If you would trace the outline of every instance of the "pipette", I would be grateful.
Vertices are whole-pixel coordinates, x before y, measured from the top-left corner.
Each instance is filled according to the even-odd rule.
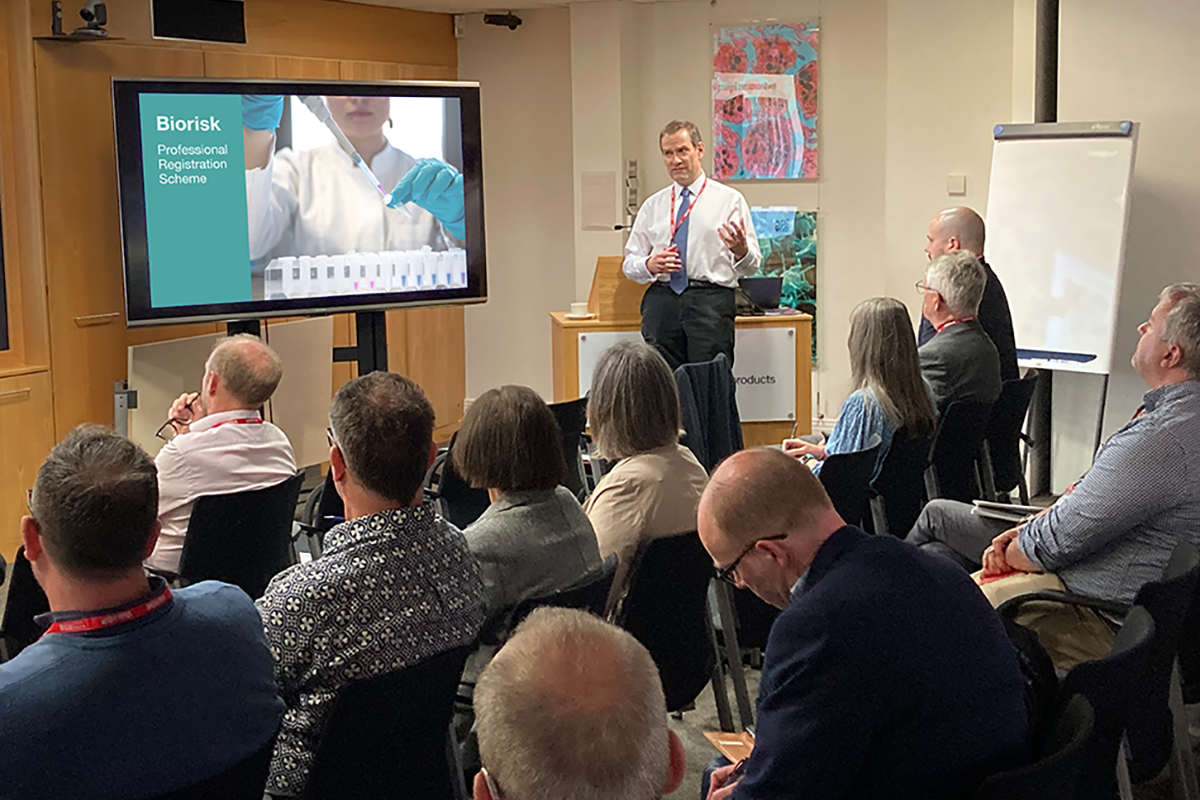
[[[361,170],[380,193],[385,203],[391,201],[391,194],[384,189],[381,184],[365,161],[356,150],[334,119],[323,97],[319,96],[299,96],[301,101],[331,132],[341,147],[351,159],[355,166]],[[395,207],[411,219],[411,213],[401,204]]]

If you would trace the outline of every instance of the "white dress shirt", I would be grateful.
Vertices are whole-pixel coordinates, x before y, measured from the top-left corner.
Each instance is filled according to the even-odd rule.
[[[246,170],[250,256],[255,261],[266,257],[335,255],[353,251],[368,252],[419,250],[424,244],[443,251],[454,241],[429,212],[409,202],[404,206],[412,215],[411,220],[402,211],[386,207],[379,192],[334,141],[324,146],[298,152],[286,148],[273,155],[266,168]],[[418,161],[388,143],[368,164],[386,191],[390,191]]]
[[[296,467],[292,446],[283,431],[269,422],[247,423],[238,420],[261,420],[260,413],[252,410],[236,410],[208,415],[190,425],[189,432],[177,436],[164,446],[154,461],[158,470],[159,500],[158,518],[163,528],[154,550],[145,564],[156,569],[177,572],[194,500],[202,496],[233,493],[268,488],[296,475]]]
[[[688,219],[686,271],[689,280],[702,280],[730,288],[736,287],[738,278],[752,275],[759,269],[761,254],[745,199],[737,190],[709,179],[702,173],[689,187],[693,209]],[[671,245],[671,208],[674,195],[675,215],[679,215],[682,204],[681,194],[683,187],[674,183],[650,196],[640,208],[625,249],[624,272],[631,281],[643,284],[656,280],[669,282],[670,273],[653,275],[646,266],[647,258]],[[747,255],[736,263],[731,251],[720,238],[719,227],[734,220],[741,221],[746,229]]]

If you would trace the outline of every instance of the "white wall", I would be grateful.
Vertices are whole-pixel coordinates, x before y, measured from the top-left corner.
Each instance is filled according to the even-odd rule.
[[[586,296],[596,255],[620,253],[622,235],[579,230],[578,185],[580,171],[622,171],[624,158],[639,158],[643,199],[668,182],[658,151],[657,132],[672,118],[693,119],[707,136],[711,133],[711,52],[714,26],[820,20],[820,179],[737,184],[751,205],[794,205],[819,212],[818,334],[822,358],[814,376],[814,413],[835,417],[849,387],[845,348],[850,310],[863,299],[882,294],[897,296],[916,312],[919,299],[911,287],[924,270],[924,233],[932,214],[952,204],[985,206],[993,124],[1011,119],[1019,91],[1014,91],[1013,31],[1021,26],[1010,2],[984,0],[720,0],[714,5],[705,0],[643,4],[612,1],[571,5],[567,10],[520,12],[527,23],[516,32],[482,27],[476,15],[459,47],[460,76],[483,81],[485,162],[491,299],[484,309],[468,311],[468,395],[503,381],[522,381],[548,393],[551,374],[548,313]],[[528,234],[497,222],[512,217],[517,201],[548,236],[545,253],[530,254]],[[944,188],[949,173],[967,174],[968,196],[950,199]],[[514,292],[508,284],[519,275],[524,286],[546,280],[536,291]],[[512,350],[527,354],[522,364],[513,363]]]
[[[466,358],[468,398],[506,382],[529,385],[547,398],[551,397],[551,351],[548,311],[566,309],[575,297],[572,173],[573,169],[570,18],[566,8],[520,12],[524,23],[517,31],[483,25],[481,15],[469,15],[466,34],[458,46],[460,79],[481,82],[484,179],[489,278],[489,302],[466,309]]]

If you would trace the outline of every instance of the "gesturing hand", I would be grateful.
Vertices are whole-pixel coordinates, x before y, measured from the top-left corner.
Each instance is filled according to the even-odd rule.
[[[727,246],[734,256],[739,261],[747,255],[748,247],[744,222],[737,220],[731,220],[719,228],[718,232],[723,243]]]
[[[682,265],[678,255],[678,249],[673,245],[651,255],[647,260],[646,264],[648,271],[655,275],[666,273],[672,273],[678,271]]]

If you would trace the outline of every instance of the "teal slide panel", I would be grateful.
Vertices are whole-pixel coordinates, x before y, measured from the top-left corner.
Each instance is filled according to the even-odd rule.
[[[141,93],[140,104],[151,299],[152,307],[241,302],[252,300],[244,153],[240,95],[230,95]]]

